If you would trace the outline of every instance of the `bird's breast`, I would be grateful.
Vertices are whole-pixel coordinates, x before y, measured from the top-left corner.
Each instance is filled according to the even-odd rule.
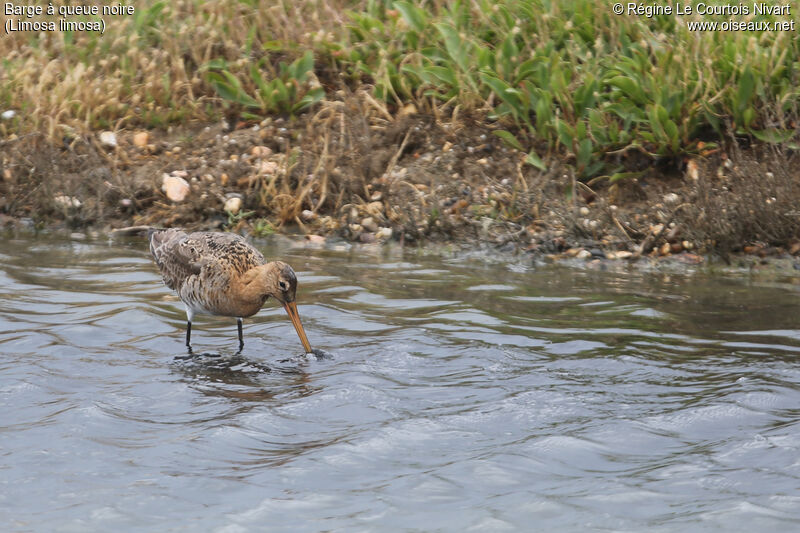
[[[248,317],[258,313],[264,302],[263,298],[252,299],[245,294],[237,293],[231,285],[215,285],[210,283],[201,276],[190,276],[180,288],[179,293],[181,300],[197,313],[239,317]]]

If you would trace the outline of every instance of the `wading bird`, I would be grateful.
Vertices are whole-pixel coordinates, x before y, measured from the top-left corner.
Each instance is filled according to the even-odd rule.
[[[307,353],[312,351],[300,320],[295,299],[297,280],[294,271],[288,264],[278,261],[266,262],[262,254],[240,236],[231,233],[205,232],[186,233],[177,229],[153,230],[148,231],[151,252],[160,270],[165,284],[176,291],[185,305],[187,317],[186,346],[192,351],[190,345],[192,321],[196,313],[236,317],[238,326],[239,350],[243,348],[242,318],[251,316],[258,312],[271,295],[280,302],[288,314]]]

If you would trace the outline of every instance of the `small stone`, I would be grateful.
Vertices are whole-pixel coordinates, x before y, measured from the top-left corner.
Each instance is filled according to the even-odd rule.
[[[53,198],[54,203],[59,206],[63,208],[78,208],[82,205],[79,199],[75,197],[71,196],[63,195],[58,195]]]
[[[124,208],[126,208],[131,207],[133,203],[131,199],[127,198],[124,198],[119,201],[120,206]]]
[[[383,240],[388,240],[392,238],[393,232],[392,228],[386,227],[381,227],[376,233],[376,237]]]
[[[589,215],[590,211],[590,210],[588,207],[584,206],[579,209],[579,213],[583,216],[585,216]]]
[[[363,243],[373,243],[377,240],[375,235],[371,233],[364,232],[359,235],[359,240]]]
[[[226,186],[228,184],[229,180],[229,175],[226,173],[222,173],[220,177],[220,182],[222,186]]]
[[[272,161],[262,161],[259,167],[259,172],[262,174],[272,175],[276,173],[278,169],[278,164]]]
[[[174,202],[181,202],[186,198],[190,191],[190,186],[188,182],[181,177],[172,176],[167,174],[163,175],[162,191],[166,194],[167,198]]]
[[[697,181],[699,177],[699,170],[697,162],[693,159],[687,163],[687,174],[690,179]]]
[[[229,198],[225,201],[224,208],[225,211],[235,215],[240,211],[242,204],[242,199],[237,196]]]
[[[370,198],[371,201],[380,201],[382,198],[382,193],[379,191],[377,191],[373,193]]]
[[[633,254],[632,252],[625,250],[621,250],[619,251],[615,251],[607,252],[606,257],[609,259],[615,259],[620,260],[629,259]]]
[[[760,246],[748,245],[743,247],[743,251],[747,254],[758,254],[762,249]]]
[[[363,228],[368,231],[373,233],[378,231],[378,225],[372,217],[367,217],[362,219],[360,223]]]
[[[694,244],[691,241],[685,240],[681,242],[683,249],[687,250],[691,250],[694,248]]]
[[[672,205],[676,204],[680,201],[680,197],[676,194],[674,193],[669,193],[665,195],[664,194],[663,201],[666,205]]]
[[[7,110],[0,114],[0,118],[4,120],[9,120],[13,119],[16,115],[16,111],[12,110]]]
[[[672,254],[676,254],[682,252],[683,248],[682,243],[678,242],[677,242],[670,244],[670,251]]]
[[[587,260],[591,258],[592,258],[592,254],[589,250],[583,249],[581,249],[577,254],[575,257],[578,259],[583,260]]]
[[[671,251],[671,245],[668,243],[664,243],[659,249],[659,254],[663,256],[670,255]]]
[[[306,222],[309,222],[316,219],[317,218],[317,214],[310,210],[303,210],[300,215],[301,219]]]
[[[99,139],[101,144],[106,147],[110,148],[114,148],[118,145],[116,136],[113,132],[109,131],[104,131],[99,134]]]
[[[141,131],[134,134],[132,140],[135,147],[141,148],[145,148],[149,143],[149,133],[146,131]]]
[[[175,170],[170,173],[170,175],[176,177],[185,178],[189,175],[187,171],[183,170]]]
[[[321,245],[325,244],[326,240],[325,237],[319,235],[311,234],[305,236],[306,240],[311,244],[317,245]]]
[[[488,166],[489,162],[487,158],[481,158],[476,161],[476,163],[481,165],[484,166]]]
[[[451,142],[447,141],[446,141],[443,146],[442,149],[443,152],[447,152],[451,150],[452,146],[453,146]]]
[[[266,157],[272,154],[272,150],[266,146],[254,146],[251,150],[251,155],[255,157]]]
[[[11,170],[7,168],[3,170],[2,178],[3,176],[3,181],[9,182],[12,181],[13,176]]]

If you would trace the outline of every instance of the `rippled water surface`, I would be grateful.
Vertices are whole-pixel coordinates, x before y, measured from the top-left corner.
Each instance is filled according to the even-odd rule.
[[[361,250],[307,249],[282,243],[261,243],[265,255],[287,259],[299,274],[299,310],[312,345],[333,354],[332,360],[307,359],[284,311],[272,303],[245,324],[245,349],[239,357],[233,319],[198,317],[192,334],[196,350],[215,355],[182,360],[185,319],[181,303],[162,283],[143,243],[32,238],[0,240],[0,530],[7,531],[558,531],[754,531],[800,531],[800,289],[796,279],[597,271],[431,256],[395,249]]]

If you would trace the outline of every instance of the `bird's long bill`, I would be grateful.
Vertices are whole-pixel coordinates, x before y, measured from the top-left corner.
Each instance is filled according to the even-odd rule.
[[[284,308],[289,316],[306,351],[306,353],[310,353],[312,349],[306,335],[299,316],[296,303],[294,302],[284,303]]]

